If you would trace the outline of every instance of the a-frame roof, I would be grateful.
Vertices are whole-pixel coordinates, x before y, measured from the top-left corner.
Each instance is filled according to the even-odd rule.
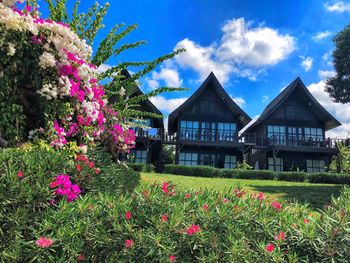
[[[301,79],[298,76],[294,81],[285,88],[275,99],[270,102],[259,117],[251,126],[247,128],[246,132],[248,132],[261,123],[266,119],[285,102],[291,95],[295,91],[299,92],[303,94],[305,99],[308,100],[310,109],[317,115],[324,124],[325,131],[337,127],[342,124],[326,110],[314,97],[310,92]]]
[[[182,104],[169,115],[168,127],[170,132],[174,132],[176,130],[177,120],[179,114],[192,105],[195,101],[207,87],[211,86],[214,90],[222,100],[225,105],[230,109],[232,113],[239,116],[238,118],[242,125],[242,127],[248,124],[252,120],[232,99],[227,93],[217,79],[215,75],[214,75],[212,71],[209,75],[199,88]]]

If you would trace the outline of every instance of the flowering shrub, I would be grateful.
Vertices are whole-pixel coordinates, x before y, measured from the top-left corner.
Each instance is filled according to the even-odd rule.
[[[121,123],[121,116],[109,108],[103,86],[98,83],[98,73],[96,67],[89,62],[92,51],[90,46],[70,29],[68,25],[39,17],[37,11],[28,7],[21,12],[12,5],[16,1],[2,0],[0,4],[0,58],[0,86],[3,91],[0,96],[0,115],[12,115],[7,111],[10,105],[16,105],[18,111],[14,113],[15,118],[6,119],[0,123],[0,132],[9,139],[16,136],[18,141],[26,136],[27,129],[38,129],[42,126],[47,129],[50,139],[51,145],[58,148],[65,146],[70,141],[76,141],[80,144],[92,144],[97,140],[104,140],[113,143],[113,149],[119,152],[126,151],[134,147],[135,135],[133,131]],[[21,134],[13,134],[14,127],[20,127]],[[29,100],[35,105],[29,105]],[[36,108],[36,112],[33,112],[32,108]]]
[[[77,184],[73,184],[71,183],[69,175],[61,174],[56,176],[54,181],[50,183],[50,188],[56,188],[55,191],[55,195],[59,197],[61,196],[66,197],[67,201],[71,202],[78,198],[78,197],[81,192],[80,188]]]

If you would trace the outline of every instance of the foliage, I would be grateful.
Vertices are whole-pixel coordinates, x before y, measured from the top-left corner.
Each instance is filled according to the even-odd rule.
[[[333,172],[350,173],[350,146],[346,146],[340,143],[338,143],[338,147],[339,151],[338,155],[334,157],[331,164],[330,165],[330,170]]]
[[[127,166],[134,170],[134,171],[141,172],[153,172],[155,169],[154,165],[150,164],[138,163],[127,163]]]
[[[334,77],[330,77],[327,81],[327,85],[325,90],[329,93],[330,97],[336,102],[345,103],[350,103],[350,67],[349,62],[350,52],[350,48],[349,44],[350,40],[350,25],[347,25],[342,31],[337,34],[333,40],[335,45],[335,49],[333,52],[333,63],[335,68],[336,74]]]
[[[45,212],[42,220],[28,230],[30,235],[16,239],[17,251],[13,253],[12,261],[63,262],[74,262],[82,258],[87,261],[100,262],[169,262],[173,255],[177,262],[332,262],[347,262],[350,245],[349,225],[350,219],[350,188],[345,189],[339,199],[333,199],[332,203],[319,217],[311,214],[307,207],[296,204],[279,203],[266,197],[261,193],[257,195],[245,195],[242,189],[236,189],[221,193],[206,190],[202,192],[183,191],[170,183],[164,183],[160,185],[143,185],[139,191],[129,196],[114,197],[107,194],[87,194],[74,203],[63,202]],[[35,247],[34,243],[40,236],[52,239],[52,245],[47,248]],[[9,255],[2,252],[1,257],[6,261]]]
[[[237,164],[237,168],[235,169],[242,170],[251,170],[254,168],[245,161],[247,160],[243,160],[243,162],[238,162]]]
[[[302,172],[275,172],[268,170],[251,170],[229,169],[221,169],[212,167],[204,166],[192,166],[170,165],[166,165],[164,172],[169,174],[189,176],[208,177],[236,178],[241,179],[277,180],[285,181],[300,182],[304,182],[309,181],[313,183],[343,184],[350,184],[350,174],[321,173],[310,173],[310,174]]]

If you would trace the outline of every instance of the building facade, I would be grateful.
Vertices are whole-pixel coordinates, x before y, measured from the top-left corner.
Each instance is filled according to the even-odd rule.
[[[223,168],[235,168],[238,162],[242,162],[251,147],[253,142],[248,133],[242,136],[239,131],[252,120],[232,99],[226,92],[212,72],[192,96],[169,115],[168,128],[168,132],[173,135],[176,134],[176,164],[183,165],[205,165]]]
[[[252,150],[250,164],[256,169],[267,169],[277,171],[290,171],[297,170],[309,172],[325,172],[330,163],[332,157],[338,153],[336,142],[337,140],[326,138],[325,132],[341,125],[312,95],[301,80],[297,78],[289,85],[268,105],[260,116],[245,132],[256,134],[256,145]]]

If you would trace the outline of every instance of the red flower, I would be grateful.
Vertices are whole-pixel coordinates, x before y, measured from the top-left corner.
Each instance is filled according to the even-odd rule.
[[[305,218],[304,220],[303,220],[305,224],[308,224],[309,222],[309,220]]]
[[[267,244],[265,248],[267,252],[272,253],[274,251],[275,247],[273,244],[269,243],[270,244]]]
[[[144,192],[143,190],[143,195],[146,199],[148,197],[149,193],[146,189]]]
[[[42,236],[42,237],[39,238],[35,243],[38,247],[45,248],[52,246],[53,242],[54,241],[50,238],[47,238]]]
[[[209,209],[208,205],[206,204],[203,205],[203,210],[207,212]]]
[[[84,254],[79,254],[77,257],[77,261],[84,261],[85,259],[85,258]]]
[[[230,201],[226,198],[224,198],[223,201],[224,203],[228,203]]]
[[[187,198],[188,200],[191,196],[191,194],[187,193],[185,195],[186,200]]]
[[[172,256],[169,256],[169,261],[174,262],[175,262],[176,258],[174,255],[170,255]]]
[[[167,193],[166,194],[170,191],[168,189],[169,183],[168,182],[164,182],[162,185],[162,189],[163,193]]]
[[[127,220],[130,220],[132,216],[132,213],[130,211],[126,211],[125,216]]]
[[[281,231],[280,231],[278,235],[275,236],[275,240],[279,241],[280,240],[286,240],[285,232]]]
[[[163,214],[162,217],[162,221],[165,222],[167,221],[168,217],[168,215],[167,214]]]
[[[234,204],[233,209],[237,210],[238,208],[239,210],[239,206],[235,205]]]
[[[234,189],[234,193],[235,193],[237,198],[241,198],[242,196],[246,194],[246,192],[245,191],[241,191],[238,189]]]
[[[274,210],[280,211],[282,209],[282,205],[278,202],[272,202],[271,205],[276,209]]]
[[[101,170],[98,168],[97,168],[94,170],[95,174],[99,174]]]
[[[22,171],[19,171],[17,174],[18,178],[23,178],[24,174]]]
[[[132,247],[134,243],[132,239],[128,240],[125,240],[125,247],[128,248]]]
[[[95,166],[94,162],[90,162],[89,167],[92,168]]]
[[[187,234],[191,236],[196,233],[200,231],[200,227],[198,225],[192,224],[187,230]]]
[[[76,168],[79,173],[82,169],[80,164],[77,164],[76,167]]]

